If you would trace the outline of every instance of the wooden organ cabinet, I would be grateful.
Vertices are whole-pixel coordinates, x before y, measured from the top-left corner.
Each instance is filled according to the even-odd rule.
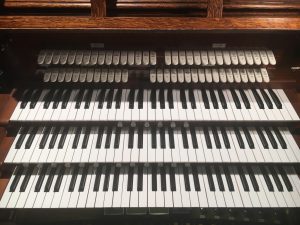
[[[172,225],[225,224],[299,224],[300,190],[300,119],[299,69],[300,65],[300,0],[294,0],[52,0],[1,0],[0,5],[0,224],[123,224]]]

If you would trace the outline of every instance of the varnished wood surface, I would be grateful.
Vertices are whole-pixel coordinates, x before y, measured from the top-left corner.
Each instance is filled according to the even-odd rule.
[[[223,0],[224,8],[239,9],[267,9],[271,10],[276,9],[300,9],[300,0],[262,0],[264,1],[258,0]]]
[[[33,8],[31,7],[40,8],[86,8],[90,8],[91,6],[90,0],[50,0],[52,1],[46,0],[4,0],[3,5],[4,7],[13,8]]]
[[[207,17],[210,18],[220,18],[222,17],[223,7],[223,0],[210,0],[209,2],[208,0]]]
[[[0,126],[3,125],[7,125],[9,121],[9,119],[13,112],[17,104],[17,101],[10,95],[6,94],[4,95],[0,95],[3,100],[3,105],[4,105],[0,110]]]
[[[36,30],[34,29],[43,30],[84,30],[97,30],[101,31],[114,30],[122,31],[126,30],[145,31],[149,30],[154,31],[170,30],[175,31],[186,31],[209,30],[291,30],[300,30],[300,18],[256,18],[252,17],[240,18],[185,18],[175,18],[171,17],[165,18],[152,17],[146,18],[122,18],[95,18],[80,16],[75,17],[71,16],[0,16],[0,29],[11,30]]]

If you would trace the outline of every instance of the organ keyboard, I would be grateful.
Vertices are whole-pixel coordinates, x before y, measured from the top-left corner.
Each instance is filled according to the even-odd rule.
[[[6,14],[0,16],[0,221],[18,224],[37,224],[47,222],[51,224],[89,224],[108,223],[161,225],[236,224],[298,224],[300,203],[299,94],[299,39],[300,21],[298,17],[299,8],[296,3],[269,1],[263,4],[255,0],[243,3],[233,0],[177,1],[169,0],[163,3],[152,0],[146,2],[93,0],[89,3],[69,3],[64,6],[75,13],[77,7],[78,16],[64,14],[60,7],[69,1],[38,4],[31,2],[23,16],[14,15],[13,3],[20,11],[23,5],[12,0],[5,0],[3,7]],[[49,9],[49,16],[27,15],[32,12],[42,14]],[[92,18],[83,14],[87,8],[91,9]],[[179,16],[182,10],[193,18]],[[285,8],[280,5],[286,5],[289,10],[284,18]],[[207,9],[207,18],[200,18]],[[163,12],[157,10],[159,3]],[[31,4],[42,11],[37,12]],[[255,16],[251,10],[262,17]]]

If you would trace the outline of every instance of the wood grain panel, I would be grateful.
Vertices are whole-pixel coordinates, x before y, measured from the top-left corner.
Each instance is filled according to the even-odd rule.
[[[222,17],[223,7],[223,0],[210,0],[208,1],[207,16],[209,18],[220,18]]]
[[[46,0],[5,0],[3,4],[5,6],[3,7],[14,8],[33,8],[31,7],[38,8],[90,8],[91,6],[90,0],[50,0],[52,1]]]
[[[105,17],[107,13],[107,5],[106,0],[91,0],[91,15],[94,17]]]
[[[145,31],[149,30],[156,31],[162,30],[167,31],[179,31],[216,30],[256,30],[254,31],[263,30],[267,31],[284,30],[300,30],[300,17],[290,18],[253,18],[249,17],[241,18],[185,18],[158,18],[152,17],[135,19],[137,18],[95,18],[80,16],[50,16],[46,17],[42,16],[0,16],[0,29],[9,30],[64,30],[77,31],[81,30],[108,31],[108,30],[115,31],[115,30],[122,31],[127,30],[138,31]]]
[[[300,0],[224,0],[224,8],[227,9],[276,9],[300,9]]]

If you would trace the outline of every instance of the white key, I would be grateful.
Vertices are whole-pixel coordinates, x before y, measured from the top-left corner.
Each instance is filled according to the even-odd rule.
[[[198,198],[200,207],[204,207],[205,208],[209,206],[209,203],[208,203],[210,200],[206,194],[206,189],[204,180],[203,171],[201,166],[195,166],[196,171],[198,175],[198,177],[200,184],[200,191],[196,192],[198,193]]]
[[[289,167],[285,167],[284,169],[292,185],[293,189],[293,190],[292,194],[297,207],[299,207],[300,203],[299,202],[300,196],[299,179],[299,178],[294,168],[290,166]]]
[[[125,207],[129,207],[130,205],[130,191],[127,190],[128,180],[129,169],[128,166],[125,166],[124,169],[123,183],[122,200],[122,205],[120,206]]]
[[[221,146],[220,152],[221,156],[222,162],[230,162],[230,157],[228,149],[226,149],[222,134],[220,128],[216,128],[217,132],[218,135],[220,140]],[[225,131],[226,133],[226,130]]]
[[[209,103],[209,108],[211,119],[215,120],[219,120],[220,119],[218,113],[217,109],[214,108],[213,105],[211,97],[209,90],[204,90],[202,91],[206,91],[207,98]]]
[[[280,131],[284,138],[288,146],[286,147],[289,149],[293,151],[294,152],[294,156],[293,157],[291,153],[288,155],[298,162],[300,161],[299,148],[292,135],[288,129],[286,128],[280,128]]]
[[[113,190],[113,196],[112,207],[115,208],[120,208],[122,203],[122,195],[123,187],[124,183],[123,185],[124,171],[124,167],[120,167],[119,169],[120,171],[119,175],[119,179],[117,189]],[[116,170],[119,168],[115,168]]]
[[[142,173],[143,178],[142,191],[138,191],[139,207],[139,208],[143,208],[148,206],[147,195],[148,184],[147,183],[147,167],[143,166],[142,170],[143,174]]]
[[[234,200],[235,200],[233,196],[234,195],[233,192],[235,191],[231,191],[230,192],[229,187],[225,174],[225,173],[222,166],[219,166],[219,171],[221,175],[222,180],[224,185],[224,189],[225,189],[223,193],[224,199],[227,207],[240,207],[243,205],[238,205],[239,201],[235,202],[238,204],[236,206]],[[232,176],[230,175],[229,175],[230,177]],[[232,181],[232,178],[231,179]]]
[[[179,58],[178,51],[172,50],[171,53],[171,59],[172,65],[178,65],[179,63]]]
[[[193,52],[189,50],[187,51],[186,52],[186,60],[188,65],[193,65],[194,63]]]
[[[164,157],[163,153],[163,149],[161,149],[160,131],[158,130],[161,128],[156,128],[156,141],[155,156],[155,162],[163,162],[164,160],[163,155]]]
[[[236,108],[236,105],[235,104],[231,93],[230,90],[226,89],[224,91],[223,89],[224,96],[225,96],[228,108],[230,107],[234,115],[236,121],[237,120],[243,120],[243,117],[240,110]]]
[[[165,202],[165,207],[173,207],[173,198],[171,188],[170,178],[170,174],[169,167],[165,167],[166,179],[166,191],[164,192]]]
[[[189,94],[189,90],[184,90],[184,92],[186,99],[186,106],[187,104],[186,115],[188,120],[195,120],[194,109],[192,108],[191,101]],[[193,95],[194,94],[191,90],[191,94]]]
[[[214,128],[208,128],[208,131],[212,145],[212,149],[209,150],[212,151],[213,159],[214,162],[222,162],[221,154],[220,149],[217,148],[213,134],[213,133],[212,129]]]
[[[98,110],[97,98],[98,90],[93,90],[91,99],[90,103],[89,108],[85,109],[83,120],[87,121],[92,120],[94,111],[95,110],[93,109]],[[95,117],[99,118],[99,115],[95,116]]]
[[[156,207],[156,192],[152,190],[152,168],[150,167],[148,167],[147,176],[148,191],[147,192],[148,202],[148,206],[149,208],[153,208]]]
[[[138,162],[139,158],[139,154],[138,141],[138,135],[136,127],[134,130],[134,137],[133,146],[131,150],[131,153],[130,162]]]
[[[182,199],[181,194],[181,188],[180,181],[179,177],[178,168],[170,168],[170,170],[174,170],[175,177],[176,191],[173,191],[173,199],[174,207],[183,207]]]
[[[105,177],[107,166],[105,165],[102,166],[100,182],[98,191],[96,192],[96,196],[95,203],[94,207],[101,208],[103,208],[105,196],[105,192],[103,190],[104,183],[105,179]]]
[[[240,132],[242,138],[245,146],[245,150],[244,148],[243,150],[247,158],[247,161],[250,162],[256,162],[254,151],[255,150],[251,149],[246,138],[245,131],[240,128],[238,128]],[[247,129],[246,127],[245,129]],[[249,132],[250,134],[250,131]],[[250,135],[251,137],[251,134]]]
[[[231,170],[235,176],[238,189],[239,187],[240,194],[241,194],[244,206],[245,207],[258,207],[255,205],[253,205],[252,200],[250,196],[250,193],[244,190],[242,183],[241,178],[239,174],[236,166],[232,166],[231,169],[233,170]]]
[[[231,100],[231,103],[227,94],[227,90],[221,90],[224,96],[225,100],[227,104],[227,109],[224,109],[226,116],[228,120],[235,120],[235,115],[232,108],[233,104],[232,106],[233,102]],[[219,98],[221,97],[218,94]]]
[[[173,107],[174,105],[173,109],[170,109],[171,117],[173,122],[174,121],[179,120],[180,116],[179,118],[179,113],[178,106],[180,103],[178,98],[177,100],[177,90],[173,89],[171,89],[167,91],[171,91],[171,93],[173,97]],[[149,109],[149,104],[148,106],[148,111]],[[149,116],[151,114],[148,114],[148,118]]]
[[[164,120],[170,121],[172,120],[170,108],[168,98],[168,92],[172,90],[164,89],[162,90],[160,90],[164,92],[165,106],[165,107],[166,108],[162,109],[163,115]]]
[[[197,110],[201,109],[201,112],[203,113],[195,113],[195,118],[199,120],[202,120],[202,117],[205,120],[210,120],[211,118],[210,113],[210,109],[206,109],[204,103],[203,99],[202,92],[201,90],[193,90],[194,94],[196,103]],[[205,91],[204,89],[203,91]]]
[[[163,149],[164,153],[163,151],[164,157],[163,155],[164,162],[173,162],[172,153],[173,153],[173,149],[171,149],[169,139],[170,141],[169,133],[169,129],[173,129],[171,128],[164,128],[165,142],[165,146],[166,144],[164,151]]]
[[[167,65],[171,65],[172,62],[171,51],[165,51],[165,64]]]
[[[160,173],[161,167],[158,166],[157,169],[156,179],[157,181],[157,191],[155,192],[156,196],[156,207],[165,207],[164,194],[163,190],[162,192],[161,179],[161,175]]]
[[[246,59],[245,54],[243,50],[238,50],[237,53],[239,64],[244,65],[246,65]]]
[[[247,172],[245,166],[243,166],[242,169],[245,175],[249,188],[249,194],[251,198],[251,200],[253,207],[262,207],[260,201],[260,200],[257,193],[254,189],[252,183],[250,179],[250,174],[249,176],[248,170]]]
[[[181,162],[186,162],[190,161],[188,159],[188,155],[187,148],[186,150],[183,146],[183,143],[181,131],[180,129],[176,129],[174,132],[175,145],[176,147],[174,148],[178,148],[180,153],[180,158]]]
[[[199,206],[198,194],[196,190],[195,191],[195,186],[194,182],[193,175],[191,168],[191,167],[186,168],[188,169],[188,174],[190,185],[190,189],[191,189],[189,193],[190,197],[189,195],[190,199],[191,207],[199,207],[200,205]],[[198,176],[198,172],[197,175],[195,176]]]
[[[231,50],[230,52],[230,56],[232,64],[234,65],[238,65],[239,61],[238,60],[238,56],[236,51],[235,50]]]
[[[248,65],[253,65],[254,64],[253,55],[252,57],[252,52],[248,50],[245,51],[246,61]]]
[[[222,51],[218,50],[216,50],[215,53],[216,57],[216,61],[217,65],[220,65],[218,66],[223,65],[224,61],[223,60],[223,56]]]
[[[235,132],[234,133],[234,129],[230,128],[228,133],[231,137],[232,142],[233,146],[236,151],[239,161],[240,162],[246,162],[248,161],[245,153],[245,149],[241,148],[238,142],[237,136]]]
[[[196,152],[193,146],[192,141],[191,133],[189,128],[186,128],[187,139],[188,143],[188,152],[189,162],[197,162],[197,157]]]
[[[114,178],[115,166],[110,166],[110,170],[108,174],[109,177],[109,181],[108,190],[106,191],[103,205],[104,208],[108,208],[112,207],[113,199],[114,192],[113,191],[113,182]]]
[[[156,106],[155,115],[156,121],[162,121],[164,120],[163,115],[163,111],[160,106],[160,92],[164,90],[155,89],[157,90],[152,90],[155,91],[156,91]]]
[[[267,50],[266,52],[268,57],[269,63],[272,65],[276,65],[276,60],[274,55],[272,51],[271,50]]]
[[[299,120],[299,117],[297,113],[290,102],[288,98],[282,89],[275,89],[274,91],[280,99],[280,100],[283,105],[283,107],[285,107],[289,114],[293,121],[294,120]]]
[[[203,180],[205,188],[208,201],[208,206],[211,207],[218,207],[217,202],[216,196],[215,195],[215,191],[211,191],[209,187],[207,171],[205,167],[203,166],[198,166],[198,170],[201,175],[202,173],[203,179]]]
[[[186,65],[186,56],[185,51],[180,50],[179,53],[179,64],[182,65]]]
[[[85,208],[86,206],[86,202],[90,191],[93,191],[92,186],[93,188],[92,181],[94,167],[91,165],[92,166],[88,166],[88,169],[85,183],[84,188],[83,190],[79,191],[79,194],[76,208]]]
[[[104,177],[101,173],[102,172],[102,168],[100,167],[95,167],[91,166],[91,175],[89,189],[87,191],[88,195],[86,196],[86,200],[85,207],[88,208],[94,208],[96,196],[97,196],[97,192],[94,190],[96,179],[97,172],[99,172],[101,176],[100,179],[100,180],[105,178]]]
[[[201,138],[200,129],[199,130],[196,126],[195,130],[196,138],[198,146],[198,148],[195,148],[197,156],[197,161],[198,163],[205,162],[206,160],[204,152],[205,147],[205,143],[203,143]],[[202,133],[203,135],[203,130]]]
[[[228,50],[224,50],[223,53],[223,60],[225,65],[231,65],[231,61],[230,54]]]
[[[179,181],[180,185],[182,201],[182,207],[191,207],[190,198],[189,192],[185,190],[185,183],[184,178],[183,169],[184,168],[180,167],[176,169],[178,169],[178,174],[174,175],[177,176],[178,176]],[[176,187],[177,189],[177,184]]]
[[[180,90],[175,90],[177,96],[176,97],[175,101],[179,102],[178,103],[177,106],[178,108],[179,120],[183,120],[185,121],[187,120],[186,111],[187,110],[183,109],[181,100],[180,95]],[[183,93],[184,95],[184,91],[182,91]]]
[[[232,90],[236,93],[236,94],[238,98],[240,103],[241,103],[241,108],[240,110],[243,116],[244,120],[250,121],[248,120],[253,120],[251,115],[248,108],[247,110],[244,103],[244,102],[241,95],[240,91],[239,91],[235,89]]]
[[[223,193],[224,193],[224,192],[220,190],[217,179],[216,174],[215,168],[212,166],[210,166],[212,174],[212,176],[215,186],[216,189],[215,194],[216,199],[218,207],[226,207],[226,205]],[[222,177],[221,178],[222,180]]]
[[[194,61],[195,65],[201,65],[201,59],[200,52],[198,51],[193,51]]]

